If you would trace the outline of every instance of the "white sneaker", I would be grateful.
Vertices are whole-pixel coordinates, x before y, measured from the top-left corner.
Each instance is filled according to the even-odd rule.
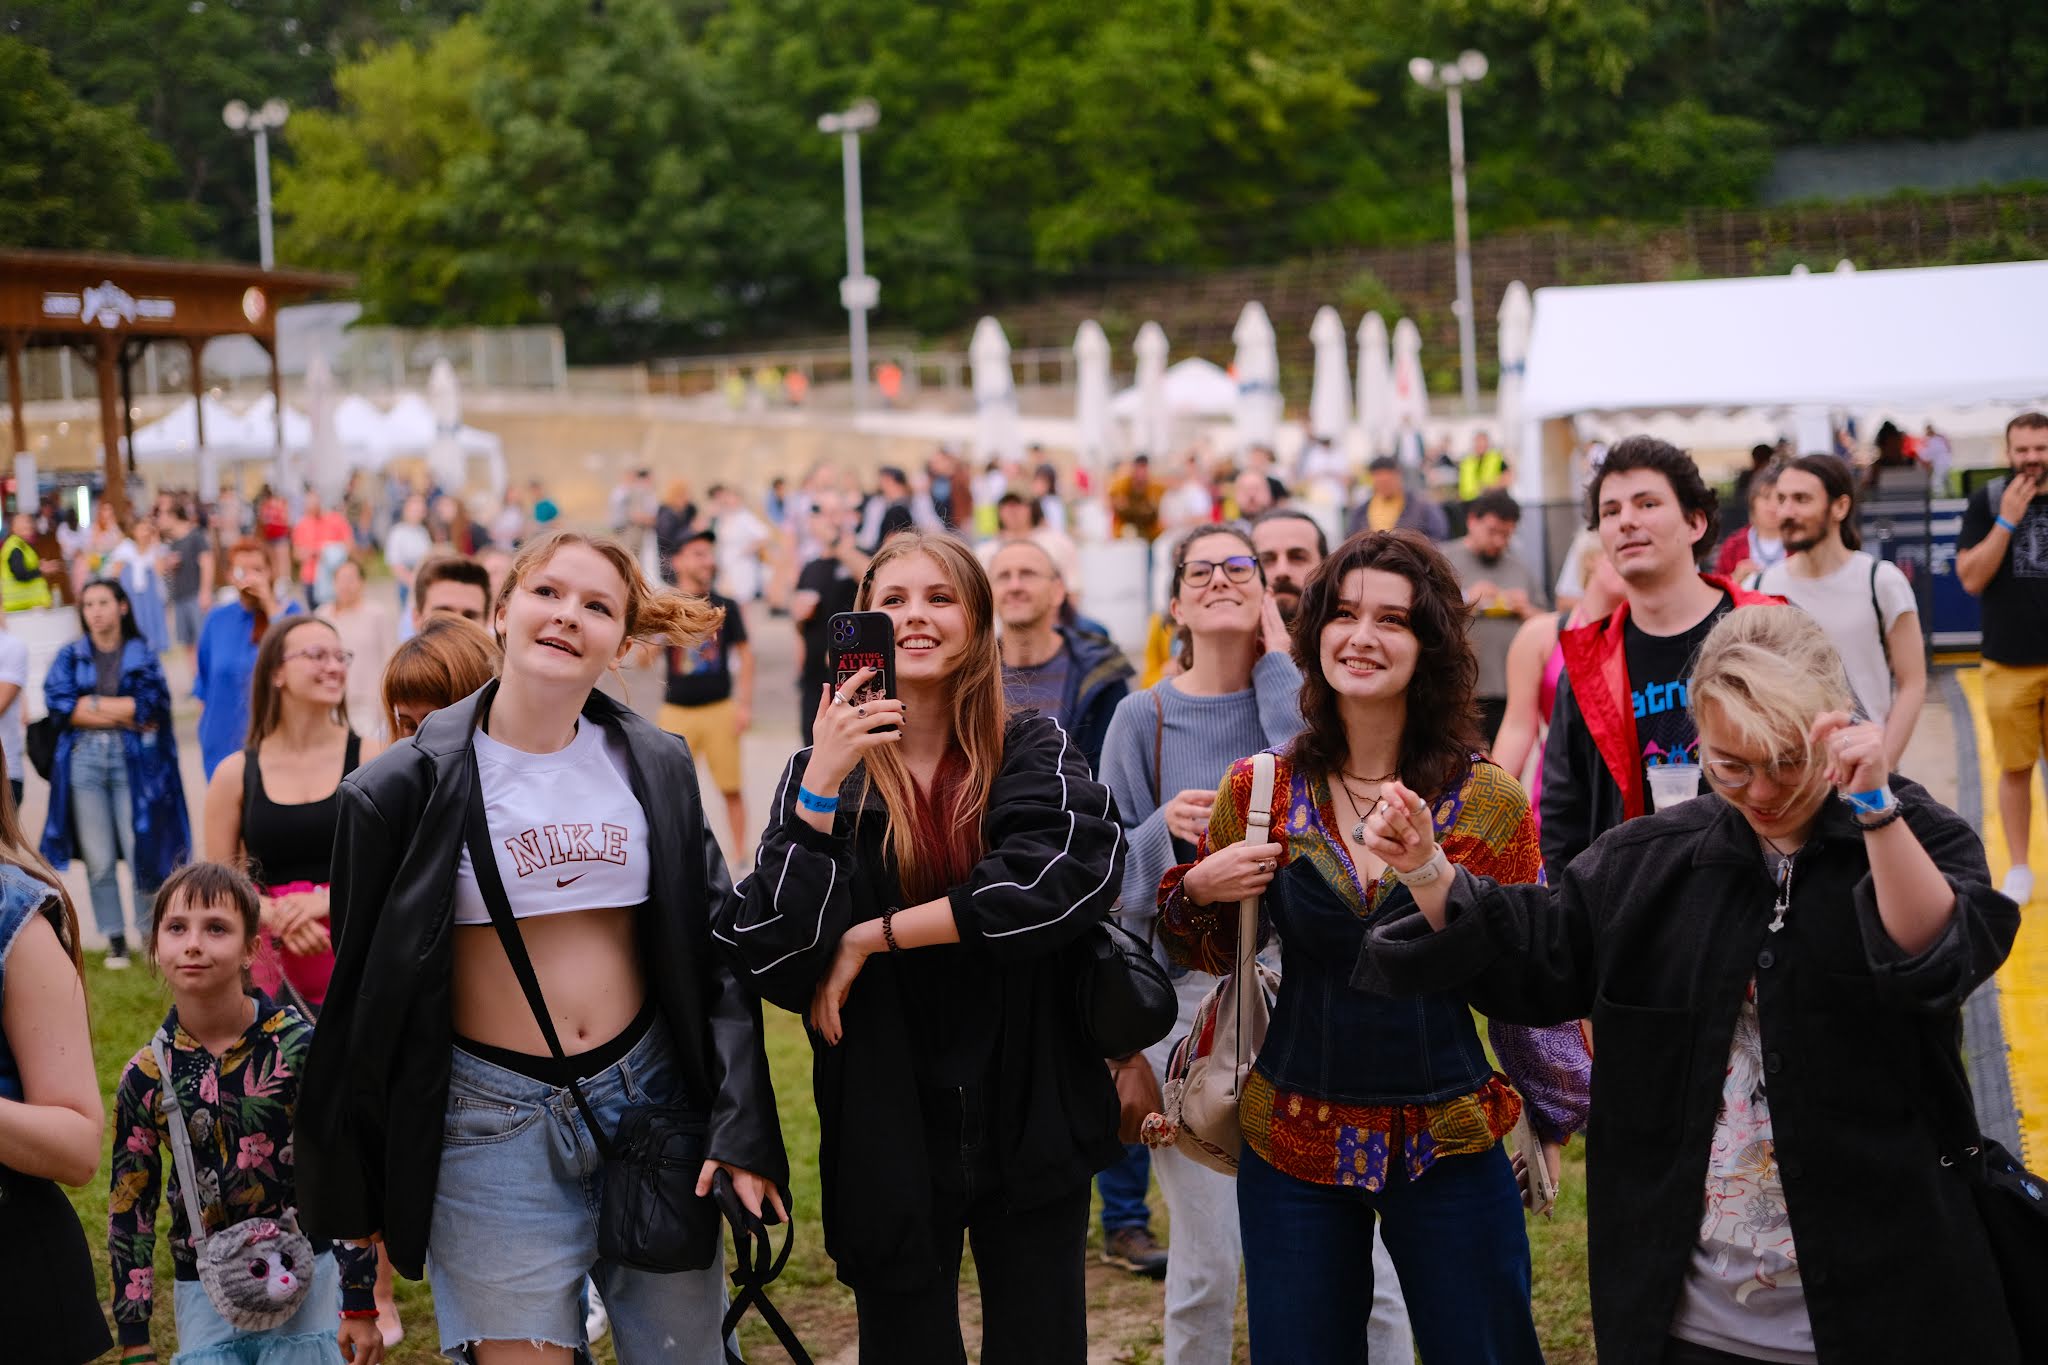
[[[585,1280],[588,1303],[585,1326],[587,1343],[594,1344],[607,1334],[609,1327],[608,1314],[593,1281]]]
[[[120,971],[128,969],[131,964],[129,956],[124,952],[110,949],[105,956],[103,965],[107,971]]]
[[[2014,864],[2005,876],[2000,886],[2000,893],[2023,907],[2032,899],[2035,884],[2033,870],[2026,864]]]

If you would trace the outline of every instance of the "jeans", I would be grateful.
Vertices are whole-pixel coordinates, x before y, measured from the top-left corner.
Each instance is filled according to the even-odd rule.
[[[1104,1235],[1131,1228],[1149,1229],[1150,1213],[1146,1200],[1149,1186],[1151,1166],[1148,1150],[1143,1143],[1126,1144],[1124,1159],[1099,1173],[1096,1182],[1102,1203],[1101,1222]]]
[[[718,1330],[725,1305],[722,1255],[706,1270],[657,1275],[598,1258],[597,1213],[603,1194],[603,1162],[571,1093],[487,1062],[457,1047],[453,1054],[437,1191],[432,1214],[427,1267],[444,1354],[464,1360],[477,1340],[531,1341],[575,1348],[584,1342],[584,1277],[592,1277],[611,1317],[613,1347],[620,1365],[720,1360]],[[618,1063],[579,1084],[599,1122],[612,1132],[627,1106],[681,1101],[681,1083],[667,1026],[658,1022]]]
[[[126,933],[117,877],[120,860],[129,863],[131,896],[135,910],[138,940],[147,943],[150,929],[150,900],[156,888],[141,886],[135,878],[133,812],[128,773],[121,733],[114,730],[81,729],[73,732],[69,761],[71,811],[79,850],[85,864],[95,922],[101,934],[109,938]]]
[[[1246,1261],[1251,1364],[1354,1361],[1366,1358],[1373,1272],[1371,1238],[1378,1221],[1401,1282],[1417,1345],[1426,1365],[1542,1365],[1531,1313],[1531,1262],[1520,1198],[1504,1148],[1497,1145],[1484,1154],[1442,1157],[1419,1180],[1408,1180],[1398,1168],[1381,1191],[1309,1183],[1278,1172],[1247,1148],[1242,1155],[1237,1187]]]

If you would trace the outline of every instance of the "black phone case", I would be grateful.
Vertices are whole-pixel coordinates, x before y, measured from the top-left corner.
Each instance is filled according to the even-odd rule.
[[[846,694],[848,704],[857,705],[868,700],[896,695],[896,676],[893,640],[894,624],[884,612],[868,611],[839,613],[832,616],[828,624],[834,689],[842,689],[853,676],[865,668],[876,668],[879,674],[855,694]]]

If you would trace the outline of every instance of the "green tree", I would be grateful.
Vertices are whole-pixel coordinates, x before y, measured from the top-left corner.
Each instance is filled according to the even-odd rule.
[[[477,22],[464,19],[420,46],[402,44],[375,50],[337,72],[337,111],[308,111],[291,122],[297,157],[278,169],[276,207],[281,226],[280,252],[286,259],[357,272],[366,316],[379,322],[422,324],[458,319],[486,325],[527,321],[545,315],[536,300],[489,269],[488,252],[470,235],[458,182],[469,183],[487,171],[493,142],[476,107],[477,86],[499,58]]]
[[[47,53],[17,39],[0,35],[0,243],[17,246],[171,254],[190,245],[174,215],[161,211],[153,199],[154,184],[173,170],[167,151],[148,137],[128,110],[99,108],[81,100],[52,73]]]

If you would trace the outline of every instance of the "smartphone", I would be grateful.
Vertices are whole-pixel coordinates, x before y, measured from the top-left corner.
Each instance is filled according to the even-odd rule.
[[[864,669],[875,669],[877,674],[857,693],[845,694],[849,704],[858,705],[865,701],[895,695],[897,684],[893,641],[894,625],[889,615],[876,611],[836,613],[829,620],[830,656],[835,690],[843,689],[850,679]],[[893,731],[894,725],[882,728]]]

